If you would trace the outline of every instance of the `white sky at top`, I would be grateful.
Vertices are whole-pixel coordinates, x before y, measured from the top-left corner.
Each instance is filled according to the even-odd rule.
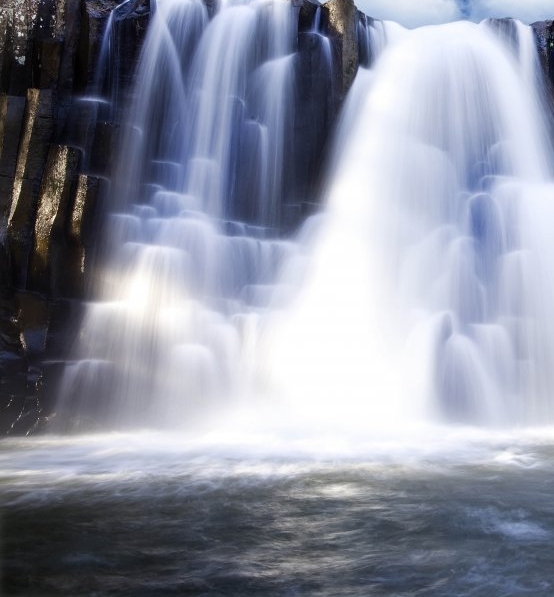
[[[520,20],[526,23],[530,23],[541,20],[545,20],[554,18],[554,0],[474,0],[474,7],[472,13],[472,18],[479,20],[489,17],[504,17],[509,16]]]
[[[415,27],[427,24],[436,24],[459,19],[461,15],[456,0],[355,0],[357,7],[368,15],[379,19],[392,20],[398,22],[407,27]],[[508,16],[519,19],[526,23],[554,18],[554,0],[471,0],[471,19],[478,21],[488,17],[504,17]]]
[[[355,0],[357,7],[369,16],[379,19],[394,21],[408,27],[415,27],[427,24],[433,24],[447,22],[459,18],[459,12],[455,0]]]

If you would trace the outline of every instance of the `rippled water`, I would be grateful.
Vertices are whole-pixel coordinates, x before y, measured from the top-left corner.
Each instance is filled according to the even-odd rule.
[[[148,433],[80,437],[6,440],[0,443],[0,480],[3,595],[176,595],[445,596],[550,596],[554,594],[554,432],[496,433],[490,436],[465,429],[428,428],[398,440],[320,437],[311,439],[266,434],[246,444],[229,435],[199,437],[191,440]]]

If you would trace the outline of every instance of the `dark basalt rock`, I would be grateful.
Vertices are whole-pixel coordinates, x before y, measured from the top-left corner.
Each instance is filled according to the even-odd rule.
[[[295,70],[294,153],[293,176],[291,180],[295,187],[289,190],[288,195],[294,197],[299,209],[291,214],[291,224],[298,223],[306,209],[306,205],[311,204],[318,193],[318,181],[314,176],[314,172],[320,172],[325,158],[325,149],[337,115],[337,94],[332,55],[332,49],[330,41],[317,32],[305,31],[298,34],[298,51],[295,57]]]
[[[554,86],[554,21],[550,20],[533,23],[531,26],[534,32],[542,64],[550,84]]]
[[[302,33],[313,29],[316,18],[317,10],[321,11],[321,5],[317,2],[313,2],[310,0],[305,0],[305,1],[298,3],[298,32]]]
[[[72,299],[83,297],[92,260],[97,206],[102,203],[98,192],[105,187],[91,172],[102,177],[109,175],[111,149],[117,135],[117,113],[110,113],[110,122],[103,121],[98,110],[84,110],[78,94],[88,93],[94,80],[102,39],[110,13],[120,2],[116,0],[5,0],[0,7],[0,221],[2,244],[0,248],[0,433],[26,433],[36,428],[43,415],[47,401],[43,382],[54,378],[59,367],[43,365],[44,358],[56,360],[66,349],[68,341],[67,323],[74,311]],[[118,88],[118,96],[124,103],[149,18],[150,7],[148,0],[131,0],[113,14],[113,37],[109,86]]]
[[[65,236],[66,223],[71,221],[72,195],[76,181],[80,154],[79,150],[60,145],[52,145],[50,150],[41,185],[34,225],[34,230],[30,269],[30,281],[32,288],[43,291],[50,296],[61,296],[67,272],[63,255],[67,250]]]
[[[535,35],[544,77],[544,82],[543,103],[550,112],[550,117],[548,121],[549,130],[549,134],[554,146],[554,21],[549,20],[534,23],[531,26]]]

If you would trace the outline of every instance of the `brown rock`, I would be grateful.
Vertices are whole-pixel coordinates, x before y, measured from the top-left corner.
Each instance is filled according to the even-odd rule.
[[[80,154],[79,150],[65,146],[56,145],[51,147],[41,184],[38,200],[38,204],[34,227],[34,239],[31,260],[30,284],[32,288],[55,295],[59,292],[61,280],[61,266],[63,262],[63,250],[65,246],[64,230],[66,222],[71,220],[71,191],[76,175]]]
[[[53,129],[52,108],[52,93],[48,90],[28,89],[22,129],[19,143],[7,226],[8,238],[8,246],[12,259],[14,282],[17,287],[24,288],[26,284],[28,255],[33,231],[38,191]]]
[[[354,80],[359,64],[358,31],[359,15],[353,0],[331,0],[321,7],[329,36],[335,40],[335,44],[338,66],[336,79],[338,90],[338,98],[341,102]]]
[[[62,278],[65,282],[63,290],[67,296],[82,296],[85,284],[85,274],[87,273],[89,249],[92,249],[93,233],[92,229],[97,205],[99,182],[96,177],[80,174],[78,178],[68,234],[67,266],[65,270],[68,274]]]

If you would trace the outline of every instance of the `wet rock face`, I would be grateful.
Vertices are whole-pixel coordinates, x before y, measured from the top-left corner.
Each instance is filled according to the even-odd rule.
[[[300,198],[295,221],[296,225],[316,209],[321,187],[321,177],[339,112],[360,66],[368,67],[372,59],[369,49],[368,30],[374,20],[359,12],[352,0],[331,0],[324,4],[303,0],[298,3],[298,44],[295,59],[294,166],[290,179],[294,185],[291,195]]]
[[[541,63],[544,75],[544,87],[543,100],[545,105],[550,111],[550,118],[548,119],[549,135],[554,145],[554,21],[550,20],[532,24]]]
[[[49,144],[53,131],[52,106],[52,95],[50,91],[42,91],[30,88],[27,93],[25,108],[18,144],[18,150],[11,190],[7,223],[7,247],[11,256],[14,287],[26,288],[29,251],[31,245],[38,190],[42,176]]]
[[[72,193],[76,180],[79,157],[79,150],[62,145],[53,145],[50,149],[39,193],[37,209],[34,224],[34,237],[31,256],[30,271],[30,282],[32,287],[55,296],[64,296],[64,280],[67,276],[68,270],[64,268],[65,230],[66,223],[71,222]],[[78,275],[78,272],[71,272],[72,276]]]
[[[141,45],[144,38],[150,17],[149,0],[131,0],[127,3],[114,10],[120,2],[111,0],[83,0],[81,7],[81,27],[80,46],[78,58],[80,63],[76,74],[81,75],[77,82],[77,89],[84,92],[92,84],[95,77],[104,78],[98,71],[103,69],[103,65],[98,63],[100,48],[110,14],[113,12],[110,37],[111,55],[105,57],[110,63],[109,69],[110,73],[101,83],[105,89],[99,91],[110,92],[106,87],[126,89],[130,86]]]
[[[330,133],[337,115],[337,103],[333,81],[334,75],[330,41],[317,32],[308,30],[298,33],[298,51],[295,57],[295,72],[294,145],[294,178],[295,188],[290,192],[302,199],[296,219],[301,220],[303,215],[309,212],[314,203],[319,192],[317,180],[313,173],[322,171],[325,158],[325,149],[330,137]]]
[[[43,364],[44,359],[55,360],[63,356],[68,344],[67,323],[72,315],[74,300],[83,297],[94,241],[93,230],[105,178],[109,176],[111,147],[117,136],[118,114],[107,115],[86,107],[78,96],[89,92],[94,81],[103,36],[110,13],[120,2],[116,0],[2,0],[0,8],[0,433],[26,433],[39,427],[47,415],[48,396],[44,389],[44,381],[57,366]],[[110,56],[110,86],[116,87],[124,102],[125,89],[129,86],[149,18],[149,0],[132,0],[113,15],[112,25],[116,54]]]
[[[5,0],[0,8],[0,73],[1,89],[9,94],[22,95],[30,85],[28,81],[33,80],[35,85],[43,77],[57,78],[57,73],[61,56],[61,41],[64,33],[66,8],[64,0]]]
[[[549,20],[535,23],[532,26],[535,36],[537,40],[537,44],[543,67],[551,86],[554,87],[554,21]]]
[[[352,0],[331,0],[323,5],[323,13],[325,20],[327,34],[334,42],[336,61],[335,80],[338,91],[338,98],[340,102],[343,100],[355,77],[359,64],[358,21],[358,10]]]
[[[298,9],[298,30],[299,34],[303,32],[310,31],[313,29],[316,18],[317,12],[321,8],[319,2],[308,0],[293,2]]]

